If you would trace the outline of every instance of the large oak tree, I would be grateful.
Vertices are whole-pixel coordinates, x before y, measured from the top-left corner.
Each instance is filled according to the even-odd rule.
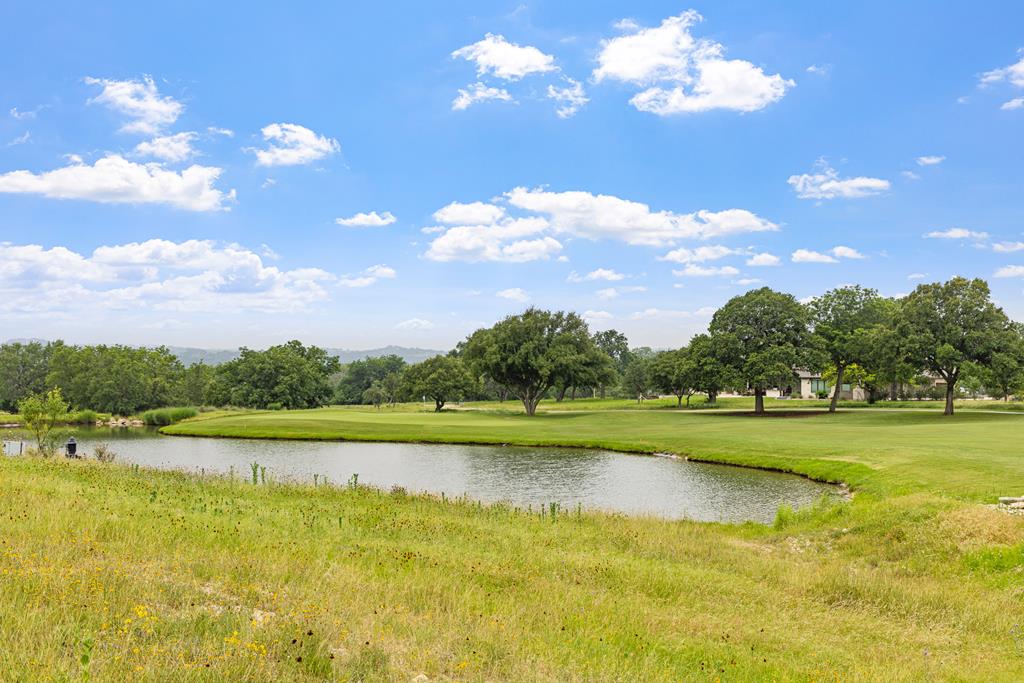
[[[807,309],[792,296],[763,287],[733,298],[715,313],[709,328],[712,337],[717,339],[727,357],[727,364],[736,372],[737,378],[754,390],[756,414],[764,414],[764,394],[769,387],[787,384],[793,379],[795,367],[812,367],[817,364],[812,352]]]
[[[554,312],[531,308],[521,314],[507,317],[490,328],[478,330],[467,339],[461,350],[468,363],[479,373],[506,387],[522,401],[527,414],[534,415],[538,404],[552,387],[572,382],[573,378],[586,376],[595,363],[606,364],[607,360],[596,347],[585,322],[576,313]]]
[[[835,370],[835,386],[828,411],[835,412],[847,368],[853,364],[863,364],[871,349],[865,343],[868,337],[864,332],[883,322],[885,311],[882,301],[876,290],[851,285],[831,290],[811,301],[809,307],[813,329]]]
[[[1003,351],[1007,343],[1010,323],[1003,311],[992,303],[988,286],[985,280],[956,277],[944,283],[921,284],[903,302],[898,328],[899,335],[906,349],[907,357],[918,366],[943,379],[946,384],[945,415],[953,415],[956,384],[961,378],[965,368],[974,365],[988,366],[995,354]]]

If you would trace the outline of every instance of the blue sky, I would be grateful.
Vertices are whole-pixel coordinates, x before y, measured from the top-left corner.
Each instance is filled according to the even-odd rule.
[[[763,284],[806,298],[841,284],[860,283],[892,296],[957,274],[986,278],[1009,315],[1024,320],[1024,9],[1011,2],[942,9],[933,3],[866,3],[840,8],[807,3],[512,2],[251,6],[242,11],[209,3],[60,5],[8,2],[0,11],[0,275],[0,337],[64,338],[69,341],[257,347],[290,339],[360,349],[389,343],[447,348],[474,329],[531,304],[586,313],[593,329],[620,328],[638,345],[678,346],[707,325],[710,312],[734,295]]]

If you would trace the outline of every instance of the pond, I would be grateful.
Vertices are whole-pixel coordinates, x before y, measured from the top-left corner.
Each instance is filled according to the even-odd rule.
[[[312,482],[314,474],[340,485],[357,473],[359,482],[387,489],[398,485],[412,492],[428,492],[491,502],[504,501],[523,508],[545,506],[555,501],[565,510],[586,509],[712,521],[738,522],[750,520],[770,524],[779,505],[806,506],[824,495],[839,495],[837,487],[786,474],[740,467],[690,462],[676,459],[580,449],[427,444],[285,441],[161,436],[151,429],[87,429],[76,432],[80,452],[90,456],[96,443],[106,442],[116,454],[117,460],[154,468],[227,473],[233,468],[237,477],[249,479],[253,461],[265,467],[269,479]]]

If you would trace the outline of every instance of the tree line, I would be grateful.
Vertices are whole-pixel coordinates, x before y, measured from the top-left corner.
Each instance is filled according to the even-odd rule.
[[[715,313],[707,330],[676,349],[631,348],[625,335],[613,329],[592,333],[578,314],[532,308],[474,332],[450,352],[410,366],[399,356],[368,358],[343,365],[321,348],[292,341],[260,351],[243,348],[236,359],[219,365],[184,365],[164,347],[73,346],[62,343],[11,343],[0,346],[0,409],[14,410],[22,399],[58,388],[72,407],[126,415],[169,405],[216,405],[270,409],[319,407],[330,403],[383,405],[410,400],[430,400],[439,412],[450,401],[517,398],[532,416],[541,400],[613,395],[641,398],[653,393],[675,395],[680,405],[698,393],[714,404],[719,393],[730,390],[753,394],[756,412],[763,412],[765,395],[771,388],[793,386],[797,369],[820,373],[836,388],[848,383],[862,387],[871,401],[899,397],[898,387],[942,380],[946,414],[953,413],[953,400],[964,385],[1001,399],[1024,392],[1024,327],[1011,321],[993,302],[985,281],[956,278],[944,283],[922,284],[904,298],[885,298],[872,289],[855,286],[839,287],[805,303],[766,287],[734,297]],[[836,410],[839,390],[831,396],[830,410]]]

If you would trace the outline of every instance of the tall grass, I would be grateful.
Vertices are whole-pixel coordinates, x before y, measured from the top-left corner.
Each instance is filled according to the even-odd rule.
[[[151,410],[143,412],[142,419],[146,425],[155,426],[165,426],[173,424],[185,419],[195,417],[199,412],[197,408],[191,407],[171,407]]]
[[[240,478],[200,476],[84,461],[0,458],[0,499],[8,506],[0,546],[0,681],[82,680],[85,665],[92,680],[471,681],[877,681],[1016,680],[1024,660],[1016,646],[1024,519],[929,494],[874,499],[859,495],[839,513],[823,505],[804,515],[786,517],[779,526],[704,524],[591,513],[554,515],[362,486],[245,485]]]

